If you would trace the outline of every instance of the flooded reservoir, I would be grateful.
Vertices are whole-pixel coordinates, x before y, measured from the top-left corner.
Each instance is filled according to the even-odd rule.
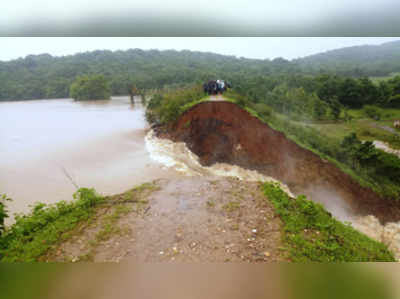
[[[135,185],[156,178],[173,176],[176,171],[163,169],[162,165],[151,159],[145,147],[144,138],[148,129],[140,99],[136,99],[136,104],[132,105],[128,97],[114,97],[109,101],[76,102],[71,99],[43,100],[8,102],[0,103],[1,124],[0,129],[0,155],[1,159],[0,176],[0,193],[6,194],[14,200],[9,205],[12,213],[29,211],[29,206],[38,201],[48,203],[71,199],[76,189],[73,182],[82,187],[94,187],[99,193],[110,194],[124,191]]]

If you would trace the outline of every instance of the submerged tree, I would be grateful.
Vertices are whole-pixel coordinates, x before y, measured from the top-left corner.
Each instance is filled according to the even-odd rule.
[[[103,75],[96,75],[88,76],[78,76],[75,80],[70,87],[70,95],[73,99],[78,101],[87,100],[106,100],[110,99],[111,93],[109,84]]]

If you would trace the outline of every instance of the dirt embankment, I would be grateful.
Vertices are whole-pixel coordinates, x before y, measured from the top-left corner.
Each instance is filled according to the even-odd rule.
[[[356,214],[363,215],[373,214],[383,222],[400,220],[400,205],[393,201],[383,199],[370,190],[361,186],[348,175],[344,173],[333,164],[323,160],[317,155],[299,146],[294,142],[285,137],[283,133],[274,130],[235,104],[221,101],[222,102],[204,102],[193,107],[182,115],[172,130],[167,133],[159,134],[172,140],[185,142],[191,151],[198,155],[202,164],[209,165],[218,162],[223,162],[238,165],[245,168],[254,169],[262,173],[273,177],[287,184],[294,193],[306,195],[317,201],[324,203],[330,211],[335,211],[338,205],[343,205],[336,213],[338,218],[348,219],[347,212],[352,215]]]
[[[280,249],[283,245],[281,239],[282,221],[275,215],[272,203],[267,200],[257,182],[250,182],[241,185],[238,179],[233,178],[203,177],[187,177],[172,180],[161,179],[149,184],[144,184],[122,194],[115,195],[108,199],[113,205],[106,205],[99,208],[95,217],[71,233],[72,237],[57,246],[40,260],[47,261],[92,261],[96,262],[130,260],[137,262],[167,262],[171,261],[190,262],[248,262],[287,261],[288,259]]]

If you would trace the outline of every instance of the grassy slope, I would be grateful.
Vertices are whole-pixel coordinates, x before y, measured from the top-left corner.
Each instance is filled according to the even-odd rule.
[[[277,213],[285,224],[282,233],[282,237],[288,257],[295,262],[305,262],[309,261],[326,262],[345,262],[388,261],[395,261],[394,257],[384,244],[375,241],[357,231],[349,225],[341,223],[335,219],[320,205],[308,200],[303,196],[299,196],[297,199],[291,198],[275,183],[264,183],[262,186],[264,193],[273,204]]]
[[[132,202],[142,203],[141,198],[144,193],[156,190],[156,186],[152,183],[145,183],[119,195],[104,197],[96,193],[94,189],[81,188],[74,195],[75,200],[68,202],[62,201],[52,205],[47,205],[40,203],[35,206],[30,214],[17,216],[15,224],[6,229],[5,233],[0,238],[0,262],[31,262],[38,261],[61,243],[69,239],[82,228],[89,224],[96,218],[96,214],[99,210],[112,206],[114,211],[103,221],[101,229],[96,237],[100,241],[106,240],[114,233],[118,233],[119,229],[116,225],[116,221],[128,211],[124,205],[125,203]]]

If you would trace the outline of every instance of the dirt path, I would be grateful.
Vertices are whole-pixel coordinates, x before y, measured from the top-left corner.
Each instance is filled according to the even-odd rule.
[[[225,100],[223,96],[224,95],[219,94],[217,95],[210,95],[209,100],[210,101],[223,101]]]
[[[212,262],[245,261],[252,262],[275,261],[283,259],[279,250],[281,237],[280,231],[281,225],[279,218],[275,217],[270,203],[259,190],[258,183],[252,182],[239,183],[238,179],[230,178],[210,178],[191,177],[173,180],[161,180],[156,183],[157,188],[141,195],[141,203],[127,203],[128,211],[119,218],[115,216],[115,209],[124,210],[119,206],[102,213],[89,227],[82,229],[67,242],[60,245],[47,259],[58,261],[62,260],[119,261],[129,259],[134,261],[149,262],[177,261],[192,262]],[[113,232],[102,239],[104,229],[113,216],[119,219],[107,227]],[[118,196],[127,199],[126,194]]]
[[[396,135],[400,135],[400,133],[395,129],[388,126],[380,125],[377,124],[376,127],[380,128],[388,132]]]
[[[380,149],[388,153],[390,153],[396,155],[400,158],[400,150],[396,150],[391,148],[387,143],[377,140],[376,140],[372,143],[374,144],[376,148]]]

